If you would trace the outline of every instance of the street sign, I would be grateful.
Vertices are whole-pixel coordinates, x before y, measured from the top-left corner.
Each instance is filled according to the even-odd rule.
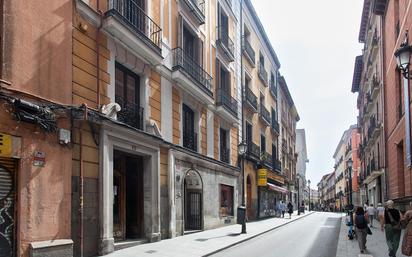
[[[267,184],[267,169],[258,169],[258,186],[266,186]]]
[[[2,133],[0,133],[0,156],[3,157],[11,157],[13,152],[13,144],[12,137],[13,136]]]

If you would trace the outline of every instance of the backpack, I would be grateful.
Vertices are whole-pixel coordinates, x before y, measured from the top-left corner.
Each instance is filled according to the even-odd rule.
[[[355,220],[356,227],[359,229],[363,229],[367,228],[367,223],[364,215],[356,215]]]

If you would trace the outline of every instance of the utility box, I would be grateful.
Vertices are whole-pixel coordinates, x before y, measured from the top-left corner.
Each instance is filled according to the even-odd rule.
[[[237,224],[244,224],[246,221],[246,207],[244,206],[239,206],[237,209]]]

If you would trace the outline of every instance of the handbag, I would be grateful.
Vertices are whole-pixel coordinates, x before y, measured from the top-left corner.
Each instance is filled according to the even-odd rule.
[[[367,233],[368,235],[372,235],[372,232],[369,226],[367,228]]]
[[[393,229],[400,230],[401,230],[401,225],[400,221],[395,221],[395,220],[389,210],[388,209],[388,214],[390,221],[391,226],[392,224]]]

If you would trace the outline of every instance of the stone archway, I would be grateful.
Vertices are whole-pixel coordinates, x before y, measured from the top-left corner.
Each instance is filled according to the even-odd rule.
[[[202,230],[203,226],[203,194],[203,185],[201,177],[199,173],[192,169],[187,171],[185,176],[184,183],[184,230]]]

